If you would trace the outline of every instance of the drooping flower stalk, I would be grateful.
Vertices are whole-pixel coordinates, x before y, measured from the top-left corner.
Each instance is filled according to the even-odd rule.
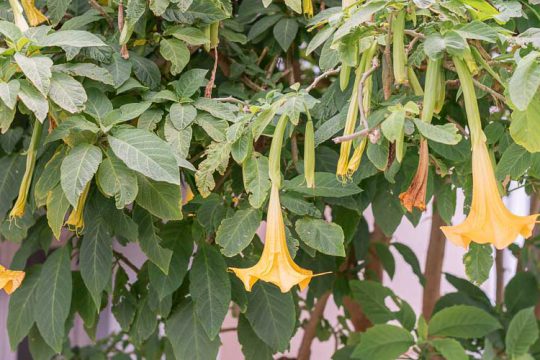
[[[74,231],[79,234],[84,228],[84,209],[89,191],[91,182],[88,182],[84,188],[77,202],[76,207],[72,211],[66,222],[66,224],[70,230]]]
[[[27,153],[25,173],[24,173],[19,190],[18,197],[9,215],[10,219],[19,218],[24,215],[28,195],[34,170],[43,127],[42,123],[36,120],[34,126],[29,147]]]
[[[3,290],[9,295],[19,288],[23,281],[25,276],[25,272],[21,271],[15,271],[7,269],[0,264],[0,290],[4,289]]]
[[[426,139],[421,138],[420,142],[419,161],[417,170],[407,190],[399,195],[400,200],[403,205],[409,212],[413,212],[413,206],[424,212],[426,206],[425,202],[427,186],[429,161],[429,151]],[[431,122],[436,104],[440,96],[440,78],[442,66],[442,59],[433,60],[428,58],[428,63],[426,73],[425,90],[423,100],[423,107],[421,115],[421,120],[428,123]]]
[[[407,77],[406,62],[406,55],[404,43],[404,37],[406,9],[401,9],[396,16],[392,22],[392,47],[394,78],[396,84],[406,84],[408,81]]]
[[[502,201],[498,188],[498,183],[495,177],[492,162],[486,144],[486,138],[481,126],[481,121],[472,78],[469,68],[464,61],[459,58],[455,57],[453,59],[460,81],[464,99],[472,147],[472,162],[473,184],[471,209],[465,221],[458,225],[440,227],[446,237],[456,245],[467,247],[472,242],[483,244],[491,243],[498,249],[502,249],[514,242],[516,238],[520,235],[526,238],[531,236],[538,214],[526,216],[518,216],[509,211]]]
[[[285,131],[288,120],[287,116],[282,115],[279,120],[274,133],[269,156],[269,175],[272,183],[267,215],[266,234],[263,252],[257,264],[249,268],[230,268],[243,283],[247,291],[251,291],[253,285],[259,280],[272,283],[279,287],[282,292],[288,292],[294,285],[299,285],[300,289],[304,289],[309,283],[314,275],[311,271],[298,266],[291,257],[287,246],[285,229],[279,196],[279,191],[281,179],[280,164],[281,150]]]

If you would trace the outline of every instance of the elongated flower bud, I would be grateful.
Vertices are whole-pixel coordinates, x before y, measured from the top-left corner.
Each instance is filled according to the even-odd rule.
[[[309,18],[313,17],[314,11],[313,3],[312,1],[314,0],[302,0],[303,12],[305,16]]]
[[[393,60],[394,78],[396,84],[403,84],[407,83],[406,56],[404,42],[405,19],[406,11],[405,9],[401,9],[398,13],[392,23],[392,29],[393,41],[392,39],[393,49],[392,48]]]
[[[424,92],[420,83],[413,68],[410,66],[408,66],[407,69],[409,84],[413,91],[416,96],[421,96],[425,93]]]
[[[360,70],[359,72],[357,69],[355,81],[349,105],[345,124],[344,135],[349,135],[353,133],[355,128],[358,115],[358,100],[357,96],[358,92],[358,86],[362,75]],[[352,142],[350,141],[345,141],[341,143],[340,150],[340,156],[338,161],[336,175],[343,180],[347,177],[347,172],[348,164]]]
[[[315,156],[314,133],[314,129],[313,122],[310,118],[306,124],[305,136],[304,145],[304,172],[306,183],[307,188],[315,188]]]
[[[281,153],[281,149],[283,145],[283,139],[286,127],[288,121],[288,117],[284,113],[279,119],[273,135],[269,156],[269,176],[271,181],[279,188],[281,183],[281,173],[280,169]]]
[[[348,176],[352,176],[358,169],[361,164],[362,157],[364,153],[367,143],[368,136],[367,138],[367,136],[362,139],[360,143],[353,153],[353,154],[349,161],[347,170]]]
[[[24,214],[28,195],[35,166],[43,125],[39,121],[35,121],[30,144],[27,153],[25,173],[24,173],[19,190],[18,197],[9,215],[10,219],[21,218]]]
[[[339,78],[341,91],[345,91],[347,88],[349,83],[351,68],[350,66],[343,64],[342,65],[340,71]]]
[[[66,222],[66,224],[70,230],[74,231],[79,234],[84,228],[84,209],[87,197],[89,192],[91,182],[88,182],[86,186],[84,187],[83,191],[78,199],[76,207],[72,211]]]
[[[444,105],[446,96],[446,81],[443,67],[439,66],[438,86],[437,87],[436,92],[437,90],[437,97],[434,109],[434,113],[438,114],[442,109]]]
[[[217,21],[210,25],[210,49],[213,49],[217,47],[219,43],[219,33],[220,23],[221,22]]]
[[[27,24],[26,20],[23,15],[23,9],[21,5],[18,1],[19,0],[9,0],[10,6],[12,10],[14,18],[15,25],[23,32],[24,32],[29,29],[28,22]]]
[[[425,87],[425,93],[424,93],[421,118],[422,121],[429,123],[431,122],[436,105],[440,98],[440,93],[444,92],[441,88],[442,84],[440,80],[441,75],[442,63],[441,59],[434,60],[432,59],[428,59],[426,74]]]

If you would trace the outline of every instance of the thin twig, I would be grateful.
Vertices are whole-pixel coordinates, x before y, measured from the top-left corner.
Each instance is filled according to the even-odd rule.
[[[368,135],[372,129],[370,129],[366,128],[351,134],[337,137],[336,137],[332,139],[334,143],[338,144],[343,142],[352,140],[358,137],[360,137]]]
[[[248,103],[244,101],[233,97],[232,96],[228,96],[228,97],[217,98],[213,98],[213,100],[223,102],[236,103],[240,104],[245,105]]]
[[[406,35],[411,36],[416,38],[425,39],[425,35],[421,33],[419,33],[413,30],[407,29],[403,31]]]
[[[113,22],[112,18],[108,15],[100,4],[95,0],[90,0],[88,1],[91,7],[92,7],[100,13],[106,20],[108,24],[111,29],[114,28]]]
[[[379,66],[379,61],[377,57],[374,57],[372,63],[372,67],[368,70],[363,73],[359,83],[357,96],[358,100],[358,104],[360,116],[360,122],[366,130],[368,127],[368,125],[366,117],[363,106],[363,91],[364,85],[367,80],[371,75]]]
[[[116,251],[113,251],[114,256],[119,260],[120,260],[132,270],[136,273],[140,272],[139,271],[139,269],[126,257],[121,253],[115,250]]]
[[[210,79],[205,89],[205,97],[207,98],[211,98],[212,96],[212,91],[214,86],[217,69],[218,63],[218,56],[217,45],[214,49],[214,63]]]
[[[328,70],[317,76],[314,80],[306,89],[307,92],[309,92],[315,88],[320,82],[328,77],[339,73],[341,67],[336,67],[338,68]]]

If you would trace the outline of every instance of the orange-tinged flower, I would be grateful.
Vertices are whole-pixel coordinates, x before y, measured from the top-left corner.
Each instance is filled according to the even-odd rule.
[[[412,212],[414,206],[415,207],[424,212],[426,207],[425,203],[428,174],[429,153],[428,148],[427,140],[422,137],[420,144],[419,161],[416,173],[410,185],[407,190],[399,195],[400,200],[404,207],[410,212]]]
[[[34,0],[21,0],[21,3],[24,9],[24,11],[29,22],[31,26],[36,26],[44,22],[48,21],[47,17],[44,15],[35,7]]]
[[[488,150],[484,141],[473,141],[472,155],[473,191],[471,209],[465,221],[459,225],[440,227],[446,237],[456,245],[467,247],[472,241],[480,244],[491,243],[498,249],[502,249],[514,242],[519,234],[526,238],[531,235],[538,215],[522,216],[515,215],[506,208],[501,199]]]
[[[272,185],[267,220],[265,244],[262,255],[257,264],[252,267],[243,269],[239,268],[230,268],[241,280],[247,291],[251,291],[253,285],[259,280],[272,283],[279,287],[282,292],[287,292],[294,286],[298,284],[301,290],[307,286],[313,276],[313,272],[302,268],[295,264],[290,255],[287,247],[285,229],[279,197],[279,190],[277,186]]]
[[[22,283],[25,276],[25,272],[21,271],[14,271],[7,269],[0,264],[0,290],[3,289],[8,295],[13,293]]]

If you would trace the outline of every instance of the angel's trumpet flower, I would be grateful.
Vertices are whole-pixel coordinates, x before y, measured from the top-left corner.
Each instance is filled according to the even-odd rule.
[[[89,192],[90,186],[90,182],[88,182],[84,188],[77,202],[76,208],[72,210],[66,222],[69,229],[73,230],[78,233],[84,229],[84,209],[87,197]]]
[[[406,192],[400,194],[399,198],[404,207],[411,213],[414,206],[423,212],[425,210],[426,192],[428,175],[429,155],[427,140],[421,137],[420,144],[419,161],[416,173],[411,183]],[[441,67],[442,61],[429,59],[427,67],[424,97],[423,98],[423,108],[421,116],[421,120],[428,123],[431,122],[436,105],[442,91],[440,88]]]
[[[24,215],[26,206],[27,199],[34,171],[42,130],[42,125],[37,119],[34,123],[34,127],[27,155],[25,172],[22,179],[18,197],[9,215],[10,219],[19,218]]]
[[[313,1],[314,0],[302,0],[302,4],[303,10],[304,15],[309,18],[313,17],[314,12]]]
[[[269,160],[269,175],[272,182],[271,192],[267,215],[266,234],[264,248],[261,257],[256,265],[249,268],[230,268],[243,283],[247,291],[251,291],[253,285],[259,280],[272,283],[279,287],[282,292],[288,292],[294,285],[299,285],[300,289],[304,289],[309,283],[313,275],[312,271],[300,267],[293,261],[288,250],[286,239],[285,227],[279,197],[279,190],[281,178],[280,165],[280,158],[283,139],[288,119],[285,115],[282,115],[275,129],[270,151]]]
[[[0,264],[0,290],[3,289],[8,295],[13,293],[22,283],[25,276],[25,272],[21,271],[14,271],[7,269]]]
[[[24,11],[29,22],[31,26],[37,26],[42,23],[48,21],[48,18],[35,7],[34,0],[21,0],[21,3],[24,9]]]
[[[522,216],[515,215],[506,208],[501,199],[492,164],[485,141],[485,136],[481,128],[480,116],[471,74],[466,64],[459,58],[453,58],[463,91],[469,127],[471,136],[472,150],[473,191],[471,209],[465,221],[457,226],[444,226],[440,228],[449,240],[458,245],[466,247],[472,242],[483,244],[491,243],[498,249],[502,249],[514,242],[517,236],[521,235],[526,238],[531,235],[538,215]]]

